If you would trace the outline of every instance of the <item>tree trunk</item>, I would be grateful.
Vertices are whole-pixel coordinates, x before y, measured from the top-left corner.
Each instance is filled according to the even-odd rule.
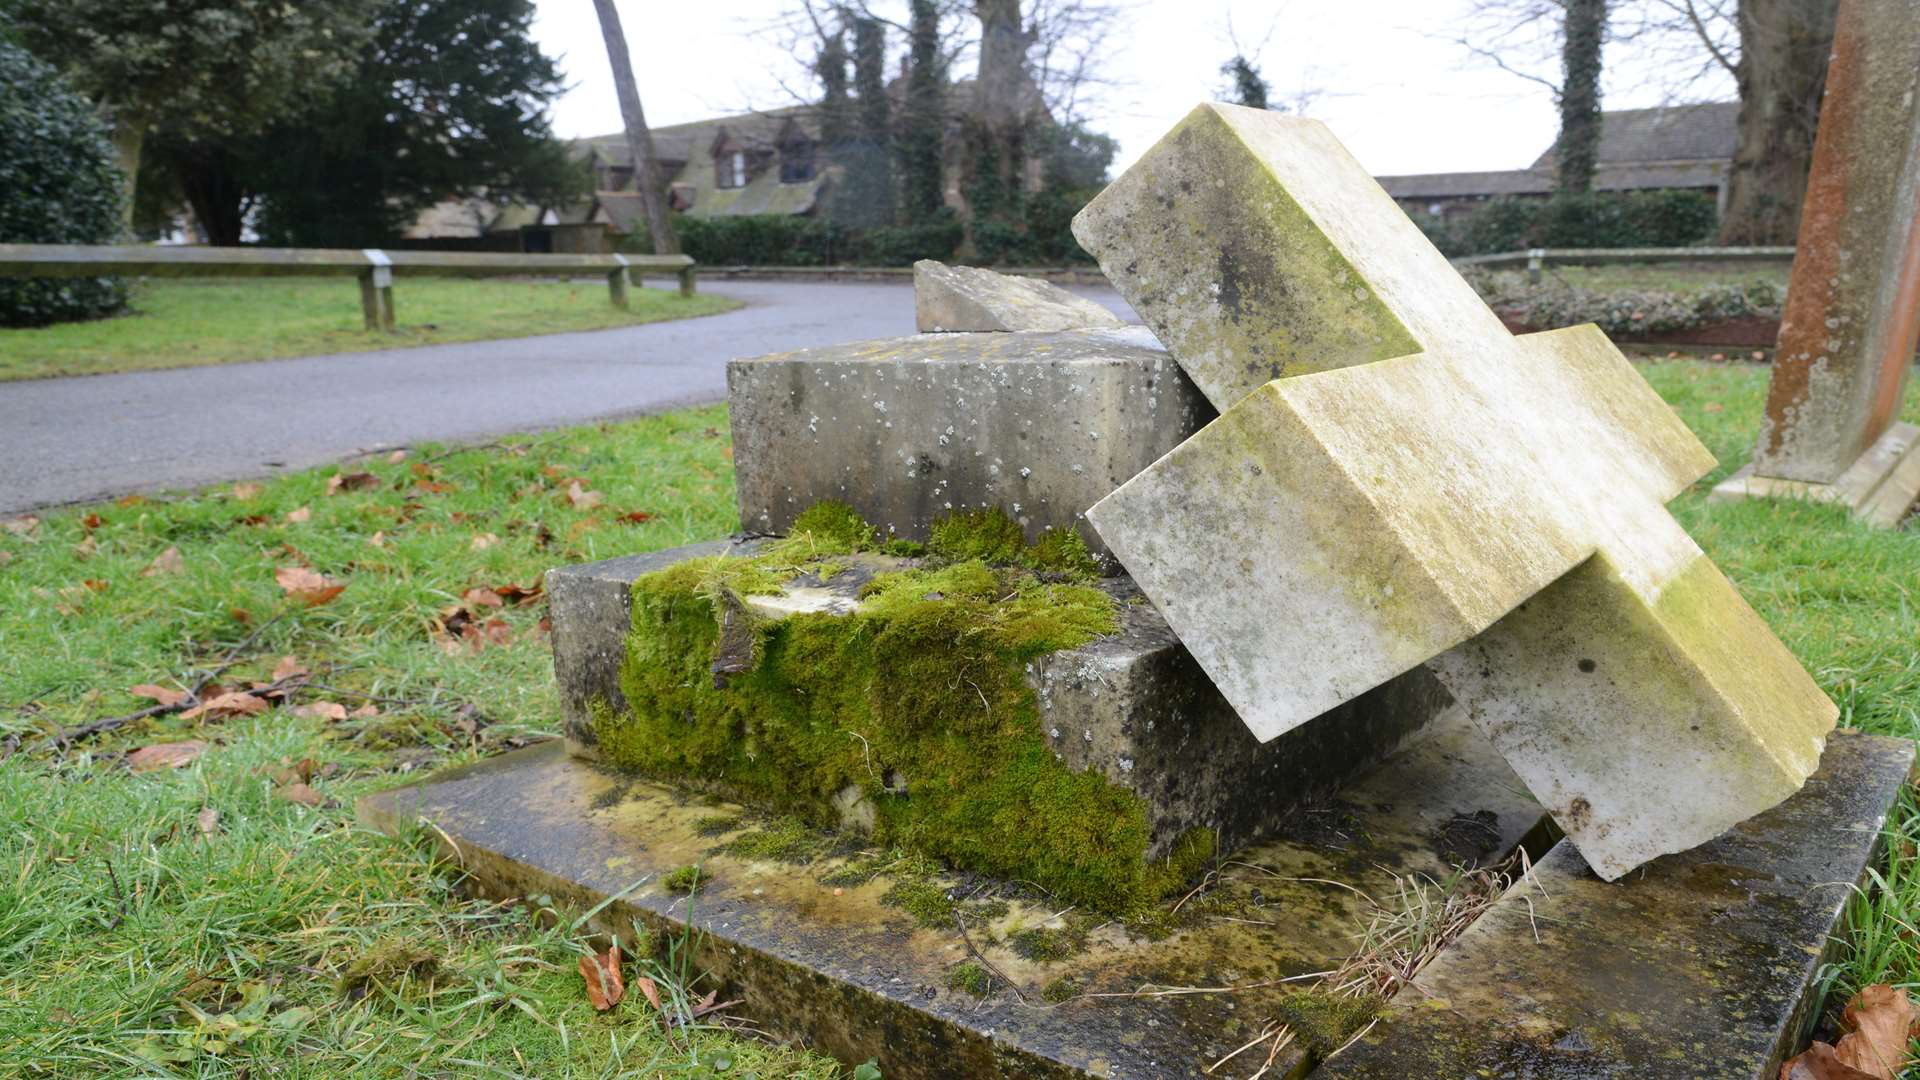
[[[912,0],[909,42],[910,65],[907,72],[900,138],[896,142],[902,186],[902,211],[907,224],[923,224],[932,218],[944,205],[945,193],[943,166],[945,117],[943,93],[944,74],[939,70],[938,8],[933,0]]]
[[[636,188],[639,192],[656,255],[679,253],[679,244],[668,216],[668,206],[663,180],[656,166],[650,131],[646,122],[619,16],[612,0],[594,0],[613,73],[633,166]]]
[[[195,144],[184,152],[166,156],[161,160],[170,160],[179,187],[211,246],[233,247],[242,244],[246,213],[247,192],[233,171],[229,156],[220,147]]]
[[[1834,27],[1837,0],[1740,0],[1738,16],[1742,52],[1734,70],[1740,98],[1735,151],[1729,171],[1726,210],[1717,241],[1724,245],[1789,245],[1795,242]]]
[[[1596,167],[1601,126],[1600,81],[1602,66],[1601,55],[1607,19],[1607,0],[1566,0],[1563,36],[1563,81],[1559,97],[1560,129],[1555,155],[1558,192],[1583,194],[1591,190]]]
[[[123,202],[122,209],[122,224],[125,231],[131,234],[137,188],[137,180],[146,133],[146,124],[123,112],[112,124],[112,140],[123,176],[122,185]]]

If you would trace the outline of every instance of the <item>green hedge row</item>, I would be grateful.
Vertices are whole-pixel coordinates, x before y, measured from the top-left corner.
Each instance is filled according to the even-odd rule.
[[[91,104],[65,84],[54,70],[0,36],[0,243],[102,244],[115,242],[121,235],[122,176],[105,126]],[[126,288],[119,278],[0,278],[0,326],[30,326],[102,316],[120,309],[126,302]]]
[[[1523,250],[1531,247],[1568,248],[1673,247],[1697,244],[1711,238],[1718,223],[1713,196],[1694,191],[1663,190],[1630,192],[1597,192],[1580,195],[1556,195],[1545,199],[1493,198],[1467,214],[1448,218],[1414,212],[1413,220],[1444,253],[1451,257]]]
[[[962,239],[962,227],[957,219],[948,214],[927,225],[857,229],[818,218],[781,215],[756,215],[729,217],[679,217],[674,223],[684,252],[703,265],[808,266],[852,265],[907,266],[923,258],[949,260]],[[643,230],[635,230],[623,240],[623,250],[645,253],[652,245]]]

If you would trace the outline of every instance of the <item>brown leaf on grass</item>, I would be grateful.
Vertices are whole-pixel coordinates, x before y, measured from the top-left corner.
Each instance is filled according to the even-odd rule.
[[[380,715],[380,711],[376,705],[372,703],[367,703],[349,713],[351,717],[356,719],[376,717]]]
[[[231,691],[203,699],[202,703],[180,714],[183,719],[191,719],[203,716],[210,718],[224,718],[241,715],[255,715],[266,711],[270,705],[266,700],[246,691]]]
[[[286,522],[295,524],[306,523],[311,519],[311,508],[304,506],[295,510],[290,511],[283,515]]]
[[[607,1011],[624,998],[625,986],[621,971],[621,960],[619,946],[616,939],[606,953],[598,953],[581,957],[579,965],[589,1001],[597,1011]]]
[[[295,780],[276,789],[277,796],[288,801],[311,807],[320,807],[327,801],[323,795],[303,781]]]
[[[470,550],[477,551],[482,551],[497,545],[500,539],[496,534],[490,532],[475,536],[470,543]]]
[[[1724,411],[1724,405],[1718,402],[1707,402],[1703,407],[1704,411],[1716,413]]]
[[[242,501],[250,500],[260,495],[264,489],[262,484],[250,482],[235,483],[230,493],[234,499]]]
[[[271,682],[279,682],[299,676],[310,674],[309,669],[303,665],[293,655],[285,655],[278,661],[270,676]]]
[[[11,561],[14,557],[12,553],[4,550],[0,550],[0,565],[4,565]]]
[[[636,984],[644,995],[656,1010],[664,1014],[665,1010],[655,981],[649,977],[641,976],[636,980]]]
[[[183,767],[197,759],[207,749],[207,743],[199,740],[189,740],[181,742],[149,745],[138,749],[129,754],[126,760],[133,773],[143,773],[162,769]]]
[[[127,692],[134,696],[154,700],[160,705],[169,707],[178,705],[190,700],[191,696],[186,691],[171,689],[154,684],[142,684],[130,688]]]
[[[540,470],[542,474],[550,479],[559,479],[565,476],[567,471],[564,467],[553,464],[544,465]]]
[[[632,511],[619,516],[618,520],[629,523],[642,524],[654,520],[655,514],[645,511]]]
[[[282,568],[275,572],[275,580],[288,595],[310,607],[325,603],[340,594],[346,587],[346,583],[336,581],[306,567],[295,566]]]
[[[403,448],[392,451],[386,458],[389,463],[397,464],[405,461],[408,455],[408,451]]]
[[[1894,1080],[1908,1063],[1907,1047],[1916,1023],[1915,1010],[1905,990],[1880,983],[1863,988],[1847,1003],[1840,1026],[1845,1033],[1834,1046],[1815,1041],[1807,1051],[1782,1065],[1781,1080]]]
[[[449,483],[437,481],[421,480],[414,483],[414,489],[427,494],[445,494],[454,490],[454,486]]]
[[[73,555],[84,560],[98,553],[98,543],[90,533],[78,544],[73,547]]]
[[[122,497],[116,500],[116,505],[124,508],[136,506],[144,504],[149,501],[143,496],[136,494],[131,494]]]
[[[0,522],[0,527],[13,535],[25,537],[33,533],[40,523],[40,519],[33,515],[25,515]]]
[[[334,721],[344,721],[349,713],[343,704],[322,701],[300,705],[293,710],[295,715],[312,716]]]
[[[517,606],[534,601],[543,596],[543,582],[537,579],[533,585],[523,587],[510,583],[493,586],[491,591],[498,595],[510,606]]]
[[[156,557],[140,575],[143,577],[178,574],[185,570],[184,560],[177,546],[171,546]]]
[[[218,810],[211,807],[203,807],[196,816],[196,825],[201,836],[206,837],[212,837],[218,832],[220,817]]]
[[[461,595],[462,599],[471,605],[480,606],[501,607],[505,605],[503,597],[493,590],[485,587],[473,587],[464,591]]]
[[[574,480],[569,485],[565,495],[567,502],[574,508],[580,510],[590,510],[604,503],[606,496],[602,493],[585,489],[579,480]]]
[[[331,496],[343,491],[360,490],[377,486],[380,479],[371,472],[359,471],[347,473],[337,473],[330,477],[325,488],[325,494]]]

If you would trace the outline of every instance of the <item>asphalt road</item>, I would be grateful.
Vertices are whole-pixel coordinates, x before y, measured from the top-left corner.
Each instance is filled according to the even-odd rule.
[[[912,292],[906,283],[711,282],[700,288],[746,301],[746,307],[727,314],[619,329],[149,372],[0,383],[0,515],[52,505],[263,476],[422,441],[461,442],[606,418],[634,415],[724,398],[726,360],[797,348],[913,333]],[[1080,288],[1080,292],[1132,316],[1111,288]]]

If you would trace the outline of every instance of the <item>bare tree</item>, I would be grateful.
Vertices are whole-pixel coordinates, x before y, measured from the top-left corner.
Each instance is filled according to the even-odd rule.
[[[662,176],[656,165],[650,130],[646,122],[620,20],[613,0],[594,0],[614,77],[635,179],[656,255],[679,253],[679,243],[668,215],[668,205]]]

